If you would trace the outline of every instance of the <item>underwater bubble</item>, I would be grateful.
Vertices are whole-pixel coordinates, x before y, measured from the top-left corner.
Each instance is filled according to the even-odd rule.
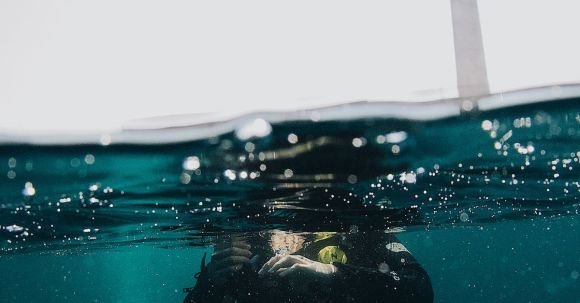
[[[16,176],[16,172],[14,170],[10,170],[9,172],[8,170],[7,177],[10,179],[14,179]]]
[[[463,212],[462,212],[459,217],[462,222],[465,222],[469,220],[469,215],[467,213]]]
[[[386,137],[383,135],[378,135],[376,138],[376,142],[379,144],[384,144],[386,141]]]
[[[294,174],[292,170],[290,169],[286,169],[284,172],[284,176],[287,178],[291,178],[293,175]]]
[[[112,143],[112,139],[111,135],[107,134],[102,134],[99,140],[101,145],[106,146],[110,145]]]
[[[524,127],[527,128],[531,127],[531,118],[527,117],[526,118],[522,117],[523,118],[518,118],[513,120],[513,126],[516,128],[520,128]]]
[[[24,227],[14,224],[13,225],[7,226],[4,228],[9,232],[20,232],[24,230]]]
[[[29,197],[30,196],[34,196],[36,192],[36,191],[32,183],[30,182],[26,182],[25,185],[24,189],[22,190],[22,194],[25,196]]]
[[[232,170],[228,169],[224,171],[224,176],[231,180],[235,180],[236,178],[236,172]]]
[[[400,143],[406,140],[408,136],[406,132],[404,131],[401,131],[397,132],[392,132],[386,135],[385,138],[385,139],[387,143],[396,144]]]
[[[70,160],[70,166],[74,168],[79,167],[81,163],[80,159],[76,158],[74,158]]]
[[[180,181],[182,184],[186,184],[190,183],[191,179],[191,175],[190,175],[186,173],[182,173],[180,176]]]
[[[246,151],[246,152],[251,153],[255,150],[255,144],[254,144],[251,142],[247,142],[244,147]]]
[[[481,128],[485,131],[490,131],[492,129],[493,125],[493,123],[489,120],[484,120],[481,125]]]
[[[266,159],[266,154],[264,152],[260,152],[258,155],[258,157],[260,161],[265,161]]]
[[[69,197],[63,197],[59,199],[59,203],[63,204],[68,203],[69,203],[73,200]]]
[[[502,144],[506,142],[512,137],[513,133],[513,131],[511,130],[507,131],[500,139],[500,141]]]
[[[353,184],[357,183],[358,179],[356,175],[350,175],[347,177],[347,181],[351,184]]]
[[[291,144],[296,144],[298,141],[298,136],[296,134],[292,133],[290,133],[287,138],[288,142]]]
[[[527,146],[527,152],[530,154],[534,152],[535,150],[534,146],[530,144]]]
[[[378,268],[379,272],[384,273],[388,273],[390,270],[390,268],[388,264],[384,262],[383,262],[379,264]]]
[[[400,151],[400,147],[399,146],[395,144],[395,146],[394,144],[391,148],[391,152],[396,155],[397,153],[398,155]]]
[[[349,233],[358,233],[359,229],[357,225],[351,225],[349,228]]]
[[[84,158],[84,162],[88,165],[90,165],[94,164],[95,160],[95,159],[94,155],[90,154],[86,154]]]
[[[400,176],[399,180],[406,183],[410,183],[412,184],[416,183],[416,174],[412,172],[408,172],[410,173],[402,173]]]
[[[183,161],[182,166],[184,170],[188,170],[192,171],[197,169],[200,168],[200,161],[198,157],[194,156],[192,156],[185,158]]]
[[[12,158],[9,158],[8,163],[9,168],[15,168],[17,163],[17,161],[14,157],[10,157]]]
[[[270,123],[263,119],[259,118],[251,121],[243,125],[235,130],[235,134],[238,139],[243,141],[247,140],[251,138],[260,138],[264,137],[268,135],[272,132],[272,127]]]

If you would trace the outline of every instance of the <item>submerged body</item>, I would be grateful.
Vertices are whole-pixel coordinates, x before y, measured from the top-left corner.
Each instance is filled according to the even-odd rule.
[[[196,286],[190,290],[184,302],[188,303],[215,302],[419,302],[433,302],[433,292],[428,275],[411,254],[392,233],[378,232],[339,233],[317,233],[287,241],[288,236],[273,235],[268,242],[268,236],[258,236],[232,242],[230,247],[216,252],[207,266],[203,263]],[[287,243],[281,245],[275,242]]]

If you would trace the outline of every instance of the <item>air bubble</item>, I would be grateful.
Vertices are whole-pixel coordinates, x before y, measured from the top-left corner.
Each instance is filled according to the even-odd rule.
[[[390,268],[388,264],[384,262],[383,262],[379,264],[378,268],[379,272],[384,273],[388,273],[390,270]]]
[[[390,133],[385,136],[385,139],[387,143],[396,144],[398,144],[406,140],[408,136],[406,132],[402,131],[398,131],[400,132],[394,132]]]
[[[287,139],[290,144],[296,144],[298,141],[298,136],[296,134],[292,133],[290,134],[289,134]]]
[[[36,190],[31,182],[26,182],[25,185],[24,189],[22,190],[22,194],[27,197],[34,196],[36,192]]]
[[[272,131],[272,127],[269,122],[263,119],[259,118],[251,121],[247,123],[236,129],[235,134],[238,139],[243,141],[247,140],[251,138],[261,138],[269,135]]]
[[[197,169],[200,168],[200,161],[198,157],[194,156],[190,156],[190,157],[185,158],[182,164],[183,169],[186,170],[192,171]]]
[[[294,172],[290,169],[286,169],[284,172],[284,176],[287,178],[291,178],[294,174]]]
[[[84,158],[84,162],[88,165],[90,165],[94,164],[95,160],[95,159],[94,155],[90,154],[86,154]]]
[[[99,140],[101,145],[106,146],[110,145],[112,143],[112,139],[111,135],[108,134],[104,134],[100,136],[100,140]]]
[[[15,168],[17,164],[17,160],[15,158],[11,157],[10,159],[9,157],[8,164],[9,168]]]
[[[4,228],[9,232],[20,232],[24,230],[25,229],[21,226],[14,224],[13,225],[7,226]]]
[[[363,146],[364,144],[363,139],[361,138],[354,138],[352,141],[352,145],[357,148],[359,148]]]

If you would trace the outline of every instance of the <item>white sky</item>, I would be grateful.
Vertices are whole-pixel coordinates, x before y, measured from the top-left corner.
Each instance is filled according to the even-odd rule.
[[[72,132],[116,128],[129,119],[172,114],[219,112],[243,112],[259,110],[304,108],[355,100],[413,100],[452,97],[457,96],[450,8],[449,0],[399,1],[294,1],[281,3],[273,1],[145,1],[141,0],[61,1],[0,1],[0,131],[63,131]],[[580,24],[577,1],[524,1],[487,0],[479,2],[490,85],[494,91],[555,83],[580,81],[580,41],[576,37]]]
[[[580,2],[576,0],[552,0],[548,1],[532,0],[483,0],[478,1],[486,59],[488,67],[488,75],[492,91],[498,91],[542,85],[561,83],[580,82],[580,30],[580,19],[577,14],[580,10]]]

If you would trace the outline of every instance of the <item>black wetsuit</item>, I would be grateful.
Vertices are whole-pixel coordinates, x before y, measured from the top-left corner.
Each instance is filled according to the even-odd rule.
[[[334,264],[338,270],[329,285],[305,280],[298,287],[289,285],[286,279],[260,278],[256,272],[274,253],[265,238],[254,239],[252,244],[255,264],[244,268],[239,275],[223,286],[217,287],[208,280],[207,272],[203,263],[196,286],[188,291],[185,303],[222,302],[225,295],[235,298],[235,302],[405,302],[433,302],[433,290],[427,273],[392,233],[378,232],[356,232],[358,233],[335,234],[323,239],[306,242],[302,249],[294,253],[315,261]],[[256,247],[264,248],[258,251]]]

